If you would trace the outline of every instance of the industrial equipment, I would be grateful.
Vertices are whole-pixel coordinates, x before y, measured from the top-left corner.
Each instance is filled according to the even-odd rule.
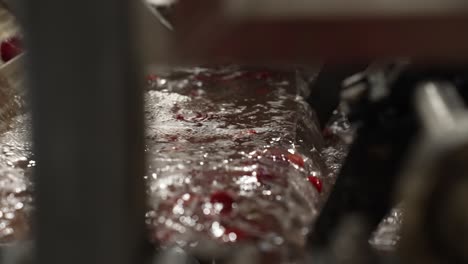
[[[261,0],[147,1],[108,0],[96,1],[21,0],[4,2],[0,14],[0,42],[5,37],[7,54],[0,69],[0,133],[13,143],[28,142],[30,116],[12,119],[27,108],[31,115],[33,148],[2,146],[6,168],[2,173],[7,180],[0,190],[21,213],[0,209],[0,232],[5,232],[13,241],[0,246],[1,263],[244,263],[468,263],[466,236],[468,224],[465,218],[468,128],[467,113],[468,3],[463,0],[325,0]],[[377,247],[380,235],[390,228],[395,244],[388,250]],[[16,14],[25,34],[20,34],[11,14]],[[211,239],[195,239],[198,233],[211,232]],[[26,53],[19,55],[19,40],[24,38]],[[32,182],[20,180],[23,174],[33,173]],[[19,124],[22,129],[10,134],[4,133]],[[172,150],[170,158],[159,154]],[[23,220],[32,216],[31,226]]]

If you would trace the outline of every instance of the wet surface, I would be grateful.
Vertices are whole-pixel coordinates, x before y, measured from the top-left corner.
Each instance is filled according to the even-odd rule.
[[[240,71],[225,68],[210,71],[202,69],[174,72],[169,77],[159,76],[153,82],[152,89],[148,92],[146,117],[148,128],[147,136],[149,172],[148,177],[150,202],[153,210],[148,213],[147,221],[153,231],[151,236],[164,245],[177,245],[183,247],[203,247],[215,240],[221,243],[255,243],[262,253],[286,259],[298,255],[305,242],[305,237],[321,203],[322,180],[329,172],[320,154],[325,143],[313,117],[313,113],[303,101],[294,71]]]
[[[345,117],[337,113],[329,127],[322,132],[317,125],[313,112],[301,97],[308,93],[295,70],[241,69],[237,67],[176,69],[147,76],[148,88],[145,99],[147,173],[145,177],[150,207],[146,215],[150,239],[165,247],[179,246],[188,250],[197,250],[204,247],[228,248],[241,244],[251,244],[266,262],[287,262],[300,258],[305,241],[305,237],[332,187],[352,137],[352,131]],[[0,242],[7,242],[25,238],[29,232],[29,219],[32,209],[30,174],[35,165],[31,151],[29,119],[28,115],[19,115],[13,119],[8,130],[0,136]],[[392,243],[398,239],[395,233],[399,224],[400,215],[395,215],[395,219],[384,222],[371,244],[390,248]]]
[[[31,198],[32,185],[30,180],[31,176],[31,170],[35,165],[31,151],[30,138],[30,118],[26,115],[21,115],[14,118],[9,125],[10,129],[0,135],[0,244],[26,238],[29,232],[29,221],[32,204],[32,196]]]
[[[403,222],[404,212],[402,207],[399,206],[391,210],[391,211],[384,219],[380,224],[375,232],[373,236],[369,241],[371,245],[379,250],[384,251],[394,251],[398,245],[401,237],[400,234],[401,227]]]

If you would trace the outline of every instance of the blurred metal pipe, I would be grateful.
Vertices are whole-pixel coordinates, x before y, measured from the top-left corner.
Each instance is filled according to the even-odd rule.
[[[454,86],[447,82],[427,82],[419,85],[419,89],[416,90],[416,107],[425,127],[425,131],[429,133],[439,133],[442,129],[444,133],[448,129],[454,129],[458,124],[460,114],[466,114],[464,103]]]
[[[418,116],[424,128],[410,154],[401,178],[399,196],[405,200],[405,217],[402,229],[402,240],[400,244],[401,263],[468,263],[468,225],[466,212],[468,192],[468,179],[466,175],[468,168],[468,112],[455,86],[449,82],[439,81],[421,82],[416,92],[415,103]]]
[[[169,61],[168,55],[171,54],[172,42],[172,34],[174,30],[170,21],[168,20],[154,7],[142,1],[136,1],[138,11],[137,26],[137,33],[142,61],[145,66],[146,73],[154,73],[155,69],[161,66],[166,66]]]
[[[25,27],[27,35],[29,78],[33,119],[33,140],[38,166],[35,172],[35,199],[37,207],[35,217],[36,263],[43,264],[92,264],[105,263],[120,264],[141,263],[144,240],[144,176],[142,92],[138,76],[139,69],[133,41],[134,1],[124,0],[84,0],[78,1],[44,0],[40,1],[27,1],[25,7]]]

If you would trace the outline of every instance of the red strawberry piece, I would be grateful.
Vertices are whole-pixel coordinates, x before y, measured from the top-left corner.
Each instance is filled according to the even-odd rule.
[[[310,176],[309,175],[308,180],[316,189],[320,194],[322,192],[323,184],[321,179],[315,176]]]
[[[176,119],[180,121],[184,121],[185,119],[185,117],[181,114],[177,114],[175,117]]]
[[[214,193],[213,193],[210,198],[210,202],[214,204],[222,204],[223,208],[222,207],[221,213],[228,213],[232,211],[232,206],[234,202],[234,200],[231,196],[231,195],[224,191],[219,191]]]
[[[249,134],[257,134],[257,131],[253,129],[251,129],[246,132]]]
[[[292,163],[298,165],[300,167],[304,167],[305,164],[303,159],[300,155],[296,154],[288,154],[287,156],[287,160]]]
[[[21,39],[18,37],[13,37],[9,39],[2,42],[0,46],[0,51],[1,57],[4,62],[7,62],[14,58],[18,55],[23,51]]]

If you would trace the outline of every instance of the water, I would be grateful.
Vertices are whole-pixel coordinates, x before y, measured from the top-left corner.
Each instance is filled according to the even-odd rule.
[[[321,179],[328,174],[328,169],[320,155],[325,143],[310,108],[302,99],[295,71],[243,71],[235,68],[205,69],[181,69],[154,79],[146,98],[147,142],[149,197],[152,211],[147,214],[147,222],[152,231],[151,237],[164,245],[177,245],[183,247],[205,247],[214,241],[227,247],[232,243],[254,243],[265,258],[278,258],[288,259],[298,255],[305,242],[305,237],[322,201],[320,192],[309,182],[308,177],[312,175]]]
[[[0,244],[26,238],[29,232],[29,220],[32,207],[32,199],[31,195],[32,185],[30,181],[31,170],[35,165],[30,144],[30,121],[28,115],[20,115],[12,119],[10,125],[10,129],[0,135],[0,232]]]
[[[145,176],[150,207],[146,215],[149,238],[165,247],[177,246],[204,255],[203,248],[214,248],[219,254],[235,246],[248,244],[254,247],[262,261],[270,263],[293,262],[301,258],[306,235],[332,187],[352,139],[353,131],[344,116],[338,112],[324,133],[319,129],[313,112],[303,100],[308,91],[295,70],[242,69],[233,65],[214,68],[181,68],[148,76],[148,87],[145,98],[147,172]],[[0,136],[0,243],[23,239],[29,236],[29,220],[32,208],[30,175],[35,166],[29,138],[30,120],[26,113],[14,118],[7,131]],[[396,232],[387,231],[400,224],[396,221],[385,221],[372,242],[375,246],[388,245],[397,240]]]

